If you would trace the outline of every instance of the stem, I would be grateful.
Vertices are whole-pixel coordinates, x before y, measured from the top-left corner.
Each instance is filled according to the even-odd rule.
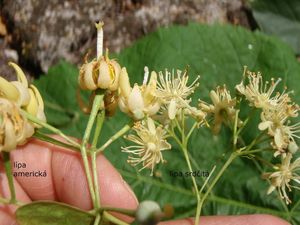
[[[88,123],[84,134],[81,146],[81,154],[83,161],[85,171],[89,188],[90,194],[95,208],[97,204],[96,201],[95,191],[94,189],[93,182],[89,165],[89,161],[88,160],[86,146],[89,139],[92,128],[97,115],[100,107],[103,101],[103,95],[96,95],[94,99],[92,108]]]
[[[98,113],[96,122],[96,126],[92,143],[91,151],[92,161],[92,168],[94,180],[95,197],[96,203],[96,208],[100,208],[101,204],[100,202],[99,187],[98,176],[96,158],[96,150],[98,141],[101,131],[105,117],[105,110],[103,110],[99,113]]]
[[[186,139],[188,141],[195,128],[197,127],[198,123],[196,122],[195,121],[187,136]]]
[[[122,221],[108,213],[104,211],[103,213],[103,217],[114,224],[121,225],[130,225],[127,223]]]
[[[94,152],[96,152],[96,154],[98,154],[105,150],[110,144],[123,135],[132,127],[130,125],[126,125],[116,133],[104,144],[98,149]]]
[[[130,209],[119,208],[111,207],[107,207],[103,206],[105,207],[100,207],[99,209],[95,211],[95,210],[90,211],[95,214],[96,213],[101,213],[105,211],[117,212],[131,217],[135,217],[136,213],[136,210]]]
[[[64,134],[63,132],[56,128],[43,121],[39,120],[39,119],[23,110],[21,110],[22,114],[24,114],[28,120],[41,126],[58,135],[65,139],[68,142],[74,146],[78,148],[80,148],[80,144],[79,144]]]
[[[99,225],[101,219],[101,215],[99,214],[97,214],[94,222],[94,225]]]
[[[199,218],[200,216],[201,210],[204,202],[216,184],[225,171],[229,166],[232,162],[238,155],[236,152],[233,152],[227,160],[219,172],[213,180],[211,184],[208,189],[202,197],[200,203],[198,208],[197,206],[197,210],[196,215],[199,214]]]
[[[18,201],[17,200],[13,203],[11,201],[11,200],[4,198],[0,197],[0,203],[3,204],[12,204],[19,206],[25,205],[25,203]]]
[[[10,192],[10,199],[11,197],[10,203],[15,204],[16,204],[16,195],[15,188],[14,184],[13,177],[12,169],[10,159],[10,153],[6,152],[2,152],[3,156],[5,170],[8,181]]]
[[[196,194],[197,202],[197,208],[195,218],[195,225],[198,225],[199,223],[200,212],[198,208],[200,207],[200,196],[198,188],[195,177],[193,176],[191,176],[191,177]],[[186,148],[182,149],[188,166],[189,170],[192,173],[193,172],[190,161],[188,154],[187,148],[185,147]]]
[[[47,135],[37,130],[36,131],[33,136],[34,137],[38,139],[55,145],[66,148],[69,150],[70,149],[75,151],[80,152],[80,148],[76,147],[72,145],[67,144],[58,140]]]
[[[236,110],[235,117],[234,125],[233,136],[233,146],[235,152],[236,149],[237,142],[239,135],[237,133],[238,120],[239,110]]]

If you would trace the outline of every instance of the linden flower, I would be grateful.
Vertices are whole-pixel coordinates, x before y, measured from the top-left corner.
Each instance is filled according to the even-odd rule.
[[[136,135],[129,135],[125,138],[137,144],[132,146],[126,147],[122,147],[122,151],[128,153],[135,155],[133,156],[129,156],[128,163],[136,167],[138,164],[142,164],[142,168],[140,170],[147,168],[151,169],[151,175],[153,175],[153,171],[156,164],[164,161],[161,151],[171,149],[171,145],[165,140],[167,136],[166,131],[161,125],[156,127],[154,122],[149,116],[147,119],[141,122],[137,123],[133,129],[136,133]]]
[[[20,67],[14,63],[10,62],[9,65],[15,69],[17,75],[18,81],[9,82],[0,76],[0,96],[4,98],[8,99],[16,103],[20,107],[29,113],[33,115],[43,121],[47,121],[44,112],[44,103],[42,98],[37,88],[33,85],[29,85],[26,77],[24,73]]]
[[[189,85],[187,84],[189,78],[186,70],[182,75],[182,72],[178,70],[176,72],[176,76],[174,71],[171,73],[166,70],[164,75],[163,72],[159,72],[159,81],[157,90],[156,95],[162,102],[165,106],[168,113],[168,116],[171,120],[175,118],[177,114],[179,114],[180,110],[189,109],[190,112],[195,112],[195,109],[190,106],[191,99],[187,98],[194,92],[195,88],[199,85],[198,81],[201,77],[199,76]]]
[[[265,173],[263,177],[268,179],[271,181],[271,185],[268,190],[268,194],[272,193],[277,188],[280,195],[284,200],[285,198],[286,204],[292,203],[288,196],[287,193],[287,189],[290,193],[292,187],[293,188],[300,190],[300,187],[289,184],[293,181],[297,183],[299,186],[300,182],[300,176],[298,172],[300,169],[300,158],[296,159],[295,161],[291,163],[292,156],[293,155],[289,153],[283,160],[282,158],[282,164],[276,167],[276,172],[270,173]]]
[[[230,93],[225,86],[222,87],[218,86],[215,92],[213,89],[210,93],[210,97],[212,101],[213,104],[209,104],[203,101],[200,101],[199,107],[206,113],[210,113],[214,115],[214,119],[213,123],[212,132],[217,135],[220,131],[222,123],[232,123],[235,119],[236,109],[234,108],[236,104],[236,98],[232,99]]]
[[[120,77],[119,98],[119,106],[121,111],[128,114],[132,117],[137,120],[143,119],[146,115],[151,116],[157,113],[160,108],[160,103],[155,95],[156,93],[157,79],[157,75],[153,70],[150,79],[148,83],[148,76],[149,72],[147,67],[145,67],[145,74],[144,81],[142,86],[136,84],[131,89],[128,74],[126,68],[122,68]]]
[[[298,149],[297,145],[294,139],[300,137],[296,134],[300,132],[300,123],[298,123],[291,125],[290,124],[289,118],[298,116],[299,107],[295,103],[290,104],[290,99],[287,94],[283,94],[281,98],[278,98],[277,103],[274,107],[265,109],[263,111],[261,114],[261,118],[262,122],[259,124],[258,128],[261,130],[267,130],[269,135],[274,138],[272,145],[277,150],[274,155],[275,156],[281,154],[285,155],[286,151],[288,150],[293,153]]]
[[[12,102],[4,98],[0,98],[0,151],[4,151],[8,152],[15,149],[17,145],[24,144],[28,138],[32,136],[34,132],[34,128],[32,124],[28,122],[26,118],[20,113],[19,107]]]
[[[236,86],[236,89],[243,95],[244,95],[251,105],[255,106],[257,108],[266,108],[270,107],[275,104],[276,104],[276,99],[272,99],[271,96],[273,93],[276,87],[281,80],[279,77],[275,83],[274,79],[271,80],[271,84],[269,86],[268,80],[264,85],[261,73],[259,71],[257,74],[253,72],[247,71],[248,79],[250,84],[244,85],[243,82]]]
[[[118,89],[119,80],[119,76],[121,69],[120,65],[114,60],[110,60],[107,55],[106,57],[102,56],[97,60],[95,59],[89,62],[85,58],[85,63],[81,66],[78,79],[79,85],[81,89],[86,90],[95,90],[99,88],[104,89],[109,89],[110,91],[114,91]]]
[[[275,157],[281,154],[285,155],[286,151],[288,150],[293,153],[298,150],[298,147],[295,141],[295,138],[300,138],[300,137],[296,134],[300,132],[300,123],[297,123],[293,125],[289,125],[288,121],[286,120],[288,119],[287,115],[283,112],[271,110],[266,111],[262,112],[261,117],[262,122],[259,125],[259,129],[262,130],[268,130],[268,134],[274,138],[274,140],[272,144],[275,149],[277,150],[274,154]]]

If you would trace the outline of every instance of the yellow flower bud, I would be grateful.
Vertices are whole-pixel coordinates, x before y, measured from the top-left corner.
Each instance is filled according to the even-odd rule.
[[[32,136],[34,132],[34,128],[32,124],[28,122],[26,118],[20,113],[20,110],[17,105],[10,101],[4,98],[0,98],[0,151],[6,151],[8,152],[16,148],[17,144],[18,145],[24,144],[28,138]]]

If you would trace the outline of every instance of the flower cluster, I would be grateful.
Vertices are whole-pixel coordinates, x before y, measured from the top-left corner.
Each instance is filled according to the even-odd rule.
[[[38,127],[38,125],[28,122],[26,118],[21,114],[21,109],[26,111],[30,114],[36,117],[42,121],[47,121],[44,112],[44,105],[43,100],[37,88],[33,85],[29,85],[26,77],[24,73],[19,66],[14,63],[8,63],[15,69],[17,76],[17,81],[12,81],[10,82],[1,77],[0,78],[0,112],[1,116],[0,120],[1,124],[0,131],[0,150],[6,151],[10,151],[14,149],[17,145],[24,144],[26,139],[32,136],[34,132],[34,127]]]
[[[259,130],[267,133],[267,134],[271,139],[271,145],[274,150],[274,157],[281,156],[281,164],[274,167],[275,171],[265,174],[264,177],[270,180],[271,185],[268,191],[268,194],[272,193],[276,188],[281,196],[288,205],[291,201],[288,196],[287,191],[291,191],[291,188],[299,189],[299,187],[291,185],[291,181],[300,184],[300,177],[297,173],[300,167],[300,158],[298,158],[291,163],[292,159],[298,150],[298,146],[295,139],[300,137],[296,134],[300,132],[300,123],[292,124],[291,119],[298,116],[299,106],[293,102],[289,96],[291,92],[286,92],[286,88],[282,93],[276,92],[275,94],[275,90],[281,80],[282,79],[273,80],[272,78],[270,83],[268,82],[263,83],[263,81],[261,73],[247,72],[248,84],[241,83],[235,87],[248,101],[250,106],[261,109],[261,121],[258,126]]]
[[[281,79],[276,80],[272,79],[270,84],[267,82],[263,83],[262,76],[260,73],[247,72],[249,84],[245,85],[242,83],[236,87],[239,92],[246,97],[250,104],[250,106],[253,106],[262,110],[261,115],[261,121],[258,127],[261,131],[266,130],[272,139],[271,143],[275,151],[274,156],[283,155],[284,158],[288,151],[294,153],[298,148],[295,139],[300,137],[296,134],[300,132],[300,124],[298,123],[291,125],[290,119],[298,116],[299,106],[293,102],[292,102],[288,92],[283,91],[283,93],[274,93],[277,86]]]
[[[144,80],[142,85],[134,84],[133,88],[131,88],[128,75],[126,69],[123,68],[120,76],[119,99],[119,108],[135,120],[141,120],[134,126],[135,135],[132,134],[127,136],[127,139],[137,144],[138,145],[123,148],[123,152],[128,153],[135,156],[129,156],[128,162],[135,166],[139,164],[143,165],[141,169],[147,168],[151,168],[151,174],[153,174],[153,170],[156,164],[163,162],[161,151],[172,148],[171,147],[166,140],[167,136],[167,130],[168,122],[163,124],[167,125],[164,128],[162,125],[155,127],[154,119],[159,115],[165,121],[171,121],[181,116],[180,111],[193,116],[203,121],[205,115],[202,111],[190,106],[191,100],[187,98],[192,94],[197,85],[198,78],[190,85],[188,85],[188,77],[186,74],[182,75],[180,71],[177,71],[177,77],[167,71],[166,72],[164,77],[162,72],[159,73],[159,79],[157,79],[157,73],[152,70],[149,81],[148,80],[149,72],[147,67],[145,67]]]

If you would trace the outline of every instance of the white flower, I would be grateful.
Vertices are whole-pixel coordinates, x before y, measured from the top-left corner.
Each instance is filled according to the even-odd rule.
[[[168,112],[168,116],[170,120],[174,119],[176,115],[181,111],[179,110],[189,109],[193,111],[192,107],[189,105],[192,99],[188,98],[194,91],[199,84],[198,81],[200,77],[199,76],[188,86],[188,80],[189,78],[186,71],[183,73],[177,69],[176,74],[173,70],[172,73],[166,70],[165,73],[159,72],[159,81],[157,90],[156,95],[162,102],[165,106],[165,107]]]
[[[269,85],[268,81],[264,83],[263,82],[262,76],[260,72],[257,73],[257,74],[253,72],[247,71],[248,79],[249,83],[246,85],[243,84],[243,82],[236,86],[236,89],[243,95],[244,95],[251,105],[255,106],[257,108],[267,108],[272,107],[272,105],[276,104],[276,100],[271,97],[276,87],[281,80],[280,78],[275,81],[274,79],[271,80],[271,84]]]
[[[300,137],[296,134],[300,132],[300,123],[298,123],[291,125],[289,119],[291,117],[296,117],[298,114],[299,107],[293,103],[290,105],[290,100],[287,94],[284,94],[280,101],[279,99],[274,107],[264,108],[261,114],[261,121],[258,126],[259,130],[267,130],[269,135],[273,138],[272,146],[276,149],[274,156],[277,156],[281,154],[285,155],[288,149],[291,152],[295,152],[297,148],[296,147],[297,145],[294,139]]]
[[[138,84],[133,84],[135,86],[131,89],[128,74],[126,68],[122,68],[120,77],[119,100],[119,106],[122,111],[137,120],[143,119],[146,115],[151,116],[157,113],[160,108],[160,103],[155,95],[156,91],[157,79],[157,74],[153,71],[150,78],[149,83],[147,77],[149,72],[145,71],[145,77],[143,85],[139,86]]]
[[[171,145],[166,141],[167,134],[165,129],[161,126],[156,127],[154,122],[149,116],[146,120],[137,123],[133,129],[136,133],[136,135],[129,134],[126,138],[136,144],[136,145],[126,147],[122,147],[122,151],[128,153],[132,154],[134,156],[129,156],[128,162],[134,166],[139,165],[137,164],[142,164],[142,168],[140,170],[147,168],[151,169],[151,174],[152,176],[155,165],[161,162],[164,162],[162,151],[171,149]]]
[[[15,149],[17,145],[24,144],[28,138],[32,136],[34,132],[33,124],[28,122],[26,118],[20,113],[20,109],[16,104],[11,101],[4,98],[0,98],[0,151],[6,151],[8,152]]]
[[[286,204],[292,203],[288,196],[287,191],[291,191],[291,188],[294,188],[300,190],[299,183],[300,185],[300,177],[299,173],[300,167],[300,158],[297,159],[293,162],[291,162],[292,156],[293,155],[289,153],[286,157],[282,159],[282,164],[276,167],[276,171],[272,173],[267,173],[263,176],[271,181],[271,185],[268,190],[268,194],[272,193],[277,188],[280,195],[284,200],[285,198]],[[294,186],[290,183],[294,181],[297,185],[298,183],[298,186]]]
[[[232,100],[229,90],[227,90],[226,85],[222,87],[218,86],[215,92],[213,89],[210,93],[210,97],[212,101],[213,104],[209,104],[203,101],[200,101],[199,105],[200,109],[207,113],[211,113],[214,117],[212,131],[214,134],[218,134],[220,131],[222,123],[225,123],[229,125],[235,120],[236,109],[234,108],[236,104],[236,100],[234,97]]]

